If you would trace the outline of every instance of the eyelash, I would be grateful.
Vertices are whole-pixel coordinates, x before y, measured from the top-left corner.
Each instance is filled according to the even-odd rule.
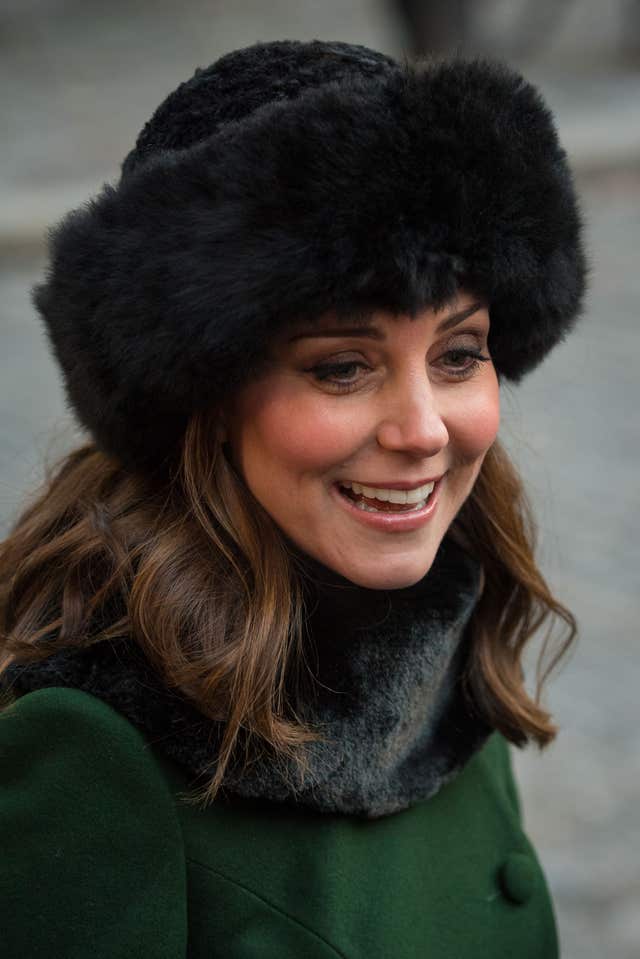
[[[347,392],[355,386],[355,382],[346,383],[338,380],[330,380],[329,377],[354,367],[362,367],[368,369],[366,364],[360,361],[354,360],[342,363],[325,363],[317,365],[306,371],[313,374],[319,382],[328,382],[342,391]],[[461,379],[469,379],[479,368],[481,363],[490,362],[490,357],[474,351],[463,349],[449,350],[444,356],[459,356],[472,358],[473,362],[462,369],[450,369],[448,373]]]

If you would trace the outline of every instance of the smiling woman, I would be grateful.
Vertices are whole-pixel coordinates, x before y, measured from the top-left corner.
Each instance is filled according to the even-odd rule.
[[[49,271],[34,297],[64,377],[68,398],[90,438],[55,468],[0,547],[0,674],[7,706],[0,717],[0,819],[3,957],[274,957],[555,959],[558,946],[552,905],[537,857],[523,829],[508,745],[549,744],[558,732],[541,701],[542,682],[577,632],[573,616],[553,595],[535,564],[535,526],[521,482],[498,440],[501,378],[517,382],[566,336],[580,314],[586,269],[574,186],[549,113],[534,88],[499,63],[458,61],[401,65],[381,53],[344,43],[281,41],[232,52],[184,83],[161,104],[124,162],[120,182],[65,218],[51,234]],[[534,695],[526,689],[522,653],[541,626],[558,621],[568,628],[547,661],[545,637]]]

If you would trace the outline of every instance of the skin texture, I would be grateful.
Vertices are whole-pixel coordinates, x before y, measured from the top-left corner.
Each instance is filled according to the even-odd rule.
[[[375,311],[366,323],[385,334],[380,341],[358,333],[346,335],[343,322],[337,335],[293,337],[303,331],[314,333],[338,327],[335,317],[325,316],[311,327],[290,329],[274,343],[271,363],[263,375],[244,386],[233,398],[223,421],[223,437],[228,441],[234,466],[265,510],[300,549],[352,582],[371,589],[394,589],[413,585],[428,573],[444,535],[473,488],[484,458],[498,433],[500,414],[499,383],[491,359],[470,370],[473,358],[455,351],[469,350],[489,358],[487,341],[490,325],[489,309],[470,294],[463,293],[438,312],[427,308],[413,319]],[[373,485],[397,482],[415,482],[445,474],[434,514],[427,524],[413,531],[383,531],[364,526],[335,500],[330,488],[338,479]],[[311,367],[329,363],[351,364],[321,380]],[[471,311],[475,303],[478,308],[450,330],[436,330],[451,315]],[[467,369],[467,375],[457,376],[456,371]]]

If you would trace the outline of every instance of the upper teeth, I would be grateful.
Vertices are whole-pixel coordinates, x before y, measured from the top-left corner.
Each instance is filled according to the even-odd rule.
[[[387,501],[398,504],[415,504],[427,498],[433,490],[435,483],[432,482],[412,490],[396,490],[380,488],[372,488],[353,482],[342,482],[341,485],[346,488],[352,489],[355,493],[364,495],[369,498],[374,498],[383,501]]]

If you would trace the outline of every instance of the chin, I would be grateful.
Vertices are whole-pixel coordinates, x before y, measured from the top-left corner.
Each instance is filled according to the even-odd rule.
[[[410,563],[399,563],[396,568],[391,568],[388,562],[381,560],[376,567],[372,567],[368,564],[354,564],[336,571],[355,584],[362,587],[375,590],[391,590],[407,588],[416,584],[426,576],[433,562],[432,558],[426,564],[423,556],[420,562]]]

